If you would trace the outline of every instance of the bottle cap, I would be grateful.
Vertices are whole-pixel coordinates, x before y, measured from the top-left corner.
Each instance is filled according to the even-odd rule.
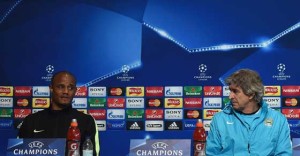
[[[77,120],[76,119],[72,119],[71,124],[72,127],[77,127],[78,125]]]
[[[198,119],[197,124],[196,122],[196,127],[203,127],[203,124],[201,119]]]

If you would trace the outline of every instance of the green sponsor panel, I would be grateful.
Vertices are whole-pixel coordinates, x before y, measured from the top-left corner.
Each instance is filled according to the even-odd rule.
[[[89,97],[88,102],[89,107],[98,107],[102,108],[106,107],[106,98],[90,98]]]
[[[230,99],[228,97],[224,97],[226,98],[223,98],[223,104],[224,108],[227,104],[230,104]]]
[[[0,112],[0,117],[12,117],[13,109],[8,109],[4,108],[3,110],[1,107]]]
[[[144,110],[142,109],[127,109],[126,112],[126,119],[143,119],[144,117]]]
[[[202,86],[184,86],[184,95],[187,96],[200,96],[202,93]]]

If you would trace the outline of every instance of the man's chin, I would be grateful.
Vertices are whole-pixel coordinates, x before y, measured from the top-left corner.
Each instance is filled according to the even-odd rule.
[[[69,107],[71,105],[68,103],[60,103],[58,104],[57,105],[57,106],[63,109]]]

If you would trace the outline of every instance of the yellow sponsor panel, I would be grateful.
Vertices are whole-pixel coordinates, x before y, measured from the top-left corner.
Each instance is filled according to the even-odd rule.
[[[223,110],[220,109],[204,109],[203,112],[203,119],[212,119],[212,118],[214,114],[219,112]]]
[[[165,106],[165,108],[183,108],[183,99],[181,98],[165,98],[164,104]]]
[[[33,98],[32,101],[32,107],[35,108],[49,108],[50,104],[50,99],[48,98]]]
[[[279,86],[264,86],[264,96],[280,96],[281,94],[281,87]]]
[[[143,97],[144,95],[144,87],[138,86],[134,86],[130,87],[126,87],[126,96],[131,97]]]
[[[0,96],[13,96],[13,87],[11,86],[0,86]]]

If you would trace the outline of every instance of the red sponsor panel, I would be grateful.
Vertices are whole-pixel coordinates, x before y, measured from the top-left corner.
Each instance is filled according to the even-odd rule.
[[[108,98],[107,101],[107,107],[110,108],[125,108],[125,98]]]
[[[282,86],[282,96],[300,96],[300,86]]]
[[[184,98],[184,108],[201,108],[202,106],[202,98]]]
[[[287,117],[285,118],[292,119],[300,119],[300,109],[282,109],[282,113]]]
[[[221,96],[222,94],[222,86],[205,86],[203,87],[204,95],[205,96]]]
[[[145,118],[148,119],[163,119],[164,113],[163,109],[146,109],[145,114]]]
[[[89,114],[93,116],[95,120],[105,120],[106,118],[106,110],[104,109],[90,109],[89,111],[88,109],[88,114]]]
[[[146,87],[145,93],[146,91],[146,96],[163,96],[164,95],[163,88],[164,87]]]
[[[87,96],[87,89],[88,91],[87,87],[83,86],[79,87],[77,87],[77,92],[76,90],[75,96],[79,96],[78,97],[80,96],[83,97]]]
[[[18,119],[22,119],[26,117],[27,115],[31,114],[31,109],[14,109],[14,118]]]
[[[32,87],[28,86],[15,86],[14,89],[14,96],[32,96]]]

